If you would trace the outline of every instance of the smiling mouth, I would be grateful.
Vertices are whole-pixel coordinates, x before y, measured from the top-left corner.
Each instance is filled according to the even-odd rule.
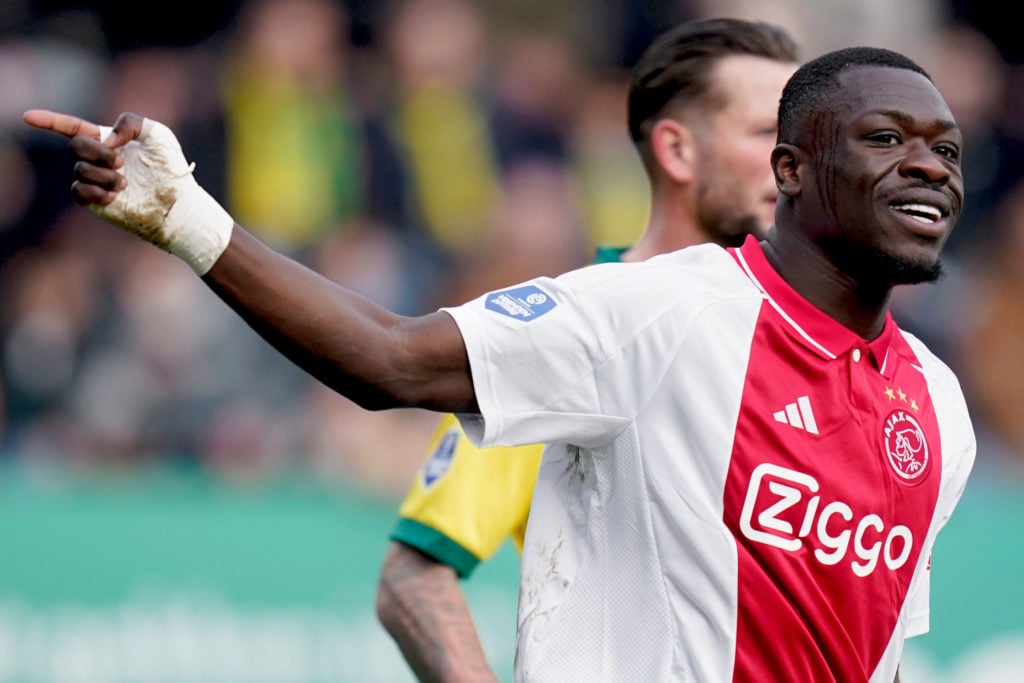
[[[914,220],[926,225],[932,225],[940,221],[944,215],[942,211],[937,207],[925,204],[911,203],[889,205],[895,210],[906,215]]]

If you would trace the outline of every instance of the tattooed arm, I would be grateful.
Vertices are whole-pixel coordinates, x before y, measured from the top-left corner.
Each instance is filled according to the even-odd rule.
[[[399,542],[392,542],[385,559],[378,588],[376,607],[379,620],[398,645],[419,680],[425,683],[494,682],[498,680],[487,661],[457,576],[453,569]]]

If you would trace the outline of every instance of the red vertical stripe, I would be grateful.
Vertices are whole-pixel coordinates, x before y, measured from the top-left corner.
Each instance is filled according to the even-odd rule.
[[[893,634],[934,512],[941,471],[940,446],[936,420],[923,376],[899,355],[890,380],[878,374],[865,345],[856,364],[848,352],[831,361],[798,342],[775,310],[765,305],[755,334],[724,496],[724,520],[735,536],[739,562],[738,614],[734,681],[867,681]],[[928,456],[923,473],[913,480],[899,476],[886,451],[886,422],[893,410],[903,408],[920,427]],[[802,396],[808,396],[819,434],[775,420],[774,414]],[[925,456],[916,440],[900,436],[900,443]]]

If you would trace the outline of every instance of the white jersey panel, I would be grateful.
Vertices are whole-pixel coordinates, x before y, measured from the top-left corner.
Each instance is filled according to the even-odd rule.
[[[744,354],[757,315],[724,321],[708,310],[694,322],[698,338],[718,341],[693,348],[684,343],[678,350],[672,371],[686,374],[688,382],[663,382],[632,425],[608,445],[588,450],[556,443],[546,450],[534,495],[521,572],[518,681],[729,680],[735,647],[736,599],[736,541],[722,523],[722,494],[729,458],[709,458],[700,454],[730,452],[746,367]],[[665,429],[683,419],[692,420],[693,429]]]
[[[927,380],[942,437],[943,467],[939,496],[926,545],[928,552],[924,566],[918,568],[923,586],[920,590],[912,592],[908,598],[911,603],[907,616],[908,624],[908,637],[922,634],[929,630],[928,609],[930,565],[930,552],[938,534],[950,518],[964,491],[976,455],[976,439],[960,384],[952,371],[917,339],[907,332],[903,334],[922,364],[922,371]]]
[[[730,453],[743,388],[748,350],[763,298],[723,250],[714,246],[627,266],[596,267],[581,276],[537,283],[558,298],[556,308],[532,322],[510,319],[523,330],[500,344],[541,349],[548,334],[560,339],[578,336],[583,350],[570,356],[569,369],[546,363],[528,373],[489,350],[489,339],[508,334],[504,316],[492,312],[452,311],[465,333],[484,420],[476,437],[495,442],[534,440],[544,433],[548,442],[536,487],[523,555],[516,679],[522,681],[729,680],[734,662],[736,599],[736,543],[723,523],[722,493],[730,459],[701,456]],[[636,296],[623,290],[618,275],[625,270],[646,293],[624,319],[613,303],[616,296]],[[579,417],[608,430],[568,431]],[[681,420],[692,421],[693,429],[678,429]],[[596,359],[588,369],[580,357]]]

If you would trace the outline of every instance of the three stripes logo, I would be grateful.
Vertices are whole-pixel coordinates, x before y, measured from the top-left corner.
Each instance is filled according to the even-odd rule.
[[[819,433],[809,398],[807,395],[797,398],[795,402],[787,404],[784,409],[774,413],[773,416],[776,421],[816,435]]]

